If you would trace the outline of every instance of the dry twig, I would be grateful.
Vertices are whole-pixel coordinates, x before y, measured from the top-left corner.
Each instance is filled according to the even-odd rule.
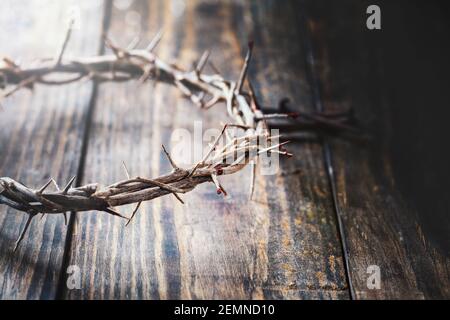
[[[220,176],[232,174],[244,168],[255,156],[278,149],[282,144],[271,146],[265,143],[270,140],[266,133],[254,133],[248,136],[248,139],[236,138],[230,141],[226,141],[226,145],[218,152],[212,153],[217,149],[219,140],[228,126],[224,126],[222,133],[211,147],[201,162],[189,169],[182,169],[175,164],[168,153],[166,153],[173,168],[172,172],[154,179],[150,179],[139,177],[131,177],[106,187],[101,187],[97,184],[90,184],[75,188],[71,187],[76,177],[73,177],[63,189],[53,192],[45,192],[53,180],[51,179],[42,187],[38,189],[32,189],[10,178],[4,177],[0,179],[0,203],[27,213],[29,218],[18,240],[16,248],[29,226],[30,220],[39,213],[48,214],[65,214],[66,212],[101,211],[130,220],[118,212],[115,207],[136,203],[137,207],[133,213],[132,218],[142,202],[151,200],[169,194],[173,194],[181,201],[179,194],[191,191],[198,185],[205,182],[214,182],[219,193],[227,194],[218,180]],[[230,156],[235,154],[239,156],[235,161],[230,162]]]
[[[105,38],[105,43],[111,50],[113,54],[80,58],[64,59],[63,55],[70,35],[70,30],[66,36],[61,50],[56,58],[43,60],[40,64],[27,68],[21,68],[10,59],[4,58],[0,63],[0,76],[3,86],[8,88],[3,94],[3,98],[7,98],[22,88],[33,88],[35,84],[54,85],[63,85],[85,79],[94,79],[99,82],[112,81],[120,82],[138,79],[142,82],[150,80],[167,83],[175,87],[195,104],[202,108],[208,109],[221,102],[226,103],[228,113],[237,124],[254,128],[257,122],[280,119],[291,120],[296,128],[310,130],[316,129],[345,131],[356,133],[356,129],[348,124],[349,113],[341,117],[325,114],[311,114],[295,112],[275,113],[262,112],[257,102],[251,85],[246,78],[248,68],[251,58],[251,44],[238,80],[234,82],[225,80],[217,71],[213,74],[201,73],[209,60],[209,51],[204,53],[192,71],[185,71],[174,65],[167,63],[158,57],[154,52],[162,36],[161,30],[145,49],[135,49],[135,40],[127,49],[123,49],[114,44],[110,39]],[[246,79],[250,89],[248,93],[243,89]]]

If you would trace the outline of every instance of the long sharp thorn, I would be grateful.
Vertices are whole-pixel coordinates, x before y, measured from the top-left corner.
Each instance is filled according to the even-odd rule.
[[[217,194],[224,194],[222,195],[226,196],[228,195],[226,191],[220,183],[220,181],[218,179],[217,175],[213,174],[212,173],[211,177],[216,187]]]
[[[250,163],[251,165],[251,171],[250,184],[250,188],[249,199],[252,200],[253,198],[254,191],[255,187],[256,167],[256,162],[255,164],[254,160]]]
[[[118,212],[116,211],[112,208],[106,208],[104,211],[115,216],[117,216],[127,220],[129,220],[129,218],[124,216]]]
[[[18,66],[13,60],[7,57],[3,57],[2,60],[9,66],[7,67],[13,68],[17,68]]]
[[[37,191],[38,194],[42,194],[46,189],[52,182],[52,179],[50,179],[46,184]]]
[[[208,60],[210,55],[210,51],[208,50],[206,50],[202,55],[200,59],[197,64],[195,69],[197,73],[201,73],[206,64]]]
[[[68,225],[68,221],[67,212],[64,212],[63,214],[64,218],[65,226],[67,226]]]
[[[137,212],[140,207],[142,203],[143,202],[139,202],[133,211],[131,216],[125,226],[128,226],[131,222]]]
[[[73,176],[72,178],[63,190],[62,192],[63,194],[67,194],[76,178],[76,176]]]
[[[31,90],[33,84],[37,79],[37,77],[35,76],[31,76],[28,78],[23,80],[18,84],[10,90],[3,94],[2,94],[0,98],[7,98],[22,88],[31,86]]]
[[[58,185],[54,179],[51,179],[52,182],[57,190],[60,191],[60,189]]]
[[[130,174],[128,169],[124,161],[122,163],[123,168],[128,179],[130,179]]]
[[[200,162],[199,161],[190,173],[188,177],[193,176],[193,175],[200,165],[204,164],[216,147],[220,141],[220,139],[224,134],[228,126],[228,124],[225,124],[220,134],[216,139],[208,151]]]
[[[162,145],[163,152],[164,152],[170,163],[173,168],[174,169],[178,169],[178,167],[173,160],[169,153],[166,149],[164,145]]]
[[[110,49],[112,50],[114,55],[119,59],[121,58],[121,51],[119,47],[115,45],[115,44],[111,37],[110,37],[105,34],[103,36],[105,45]]]
[[[244,63],[239,79],[237,83],[236,89],[238,93],[240,93],[242,89],[248,70],[249,65],[252,55],[253,47],[253,43],[251,40],[248,44],[248,49]]]
[[[17,249],[24,237],[30,225],[32,218],[37,214],[33,213],[29,213],[29,215],[27,221],[23,230],[22,230],[20,235],[15,244],[13,251],[16,252]]]
[[[291,141],[287,141],[280,143],[276,145],[268,147],[257,152],[258,155],[272,150],[278,148],[282,147],[282,146],[287,144]]]
[[[153,39],[151,41],[147,47],[146,50],[150,52],[152,52],[156,47],[159,43],[163,35],[163,31],[164,30],[160,29]]]
[[[75,20],[72,18],[69,23],[69,25],[63,42],[60,50],[56,59],[56,66],[58,66],[60,65],[68,43],[70,38]]]
[[[259,104],[257,100],[254,88],[251,82],[252,81],[247,81],[249,89],[251,103],[251,107],[254,112],[258,111],[260,108]]]
[[[181,202],[183,204],[185,204],[181,197],[176,193],[173,193],[173,194],[177,200]]]

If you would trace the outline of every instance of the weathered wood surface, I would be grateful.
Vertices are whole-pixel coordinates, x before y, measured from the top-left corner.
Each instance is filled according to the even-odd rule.
[[[296,158],[283,163],[279,175],[257,178],[255,201],[248,202],[249,170],[222,180],[230,196],[225,199],[217,195],[213,185],[202,186],[183,197],[187,204],[182,205],[171,196],[145,203],[132,224],[125,229],[124,221],[95,213],[78,214],[68,264],[80,266],[82,277],[82,290],[66,290],[65,298],[175,299],[272,298],[296,299],[301,298],[347,298],[348,294],[340,247],[319,146],[315,144],[294,142],[289,148],[296,153]],[[143,41],[149,41],[161,26],[165,26],[165,35],[157,52],[164,59],[174,59],[187,68],[206,49],[212,49],[211,59],[226,77],[238,78],[248,38],[237,34],[246,34],[255,38],[255,60],[251,68],[251,77],[257,85],[265,105],[277,105],[277,99],[287,96],[304,109],[310,109],[308,85],[303,77],[304,58],[298,59],[301,46],[290,46],[300,35],[295,28],[287,33],[276,23],[287,14],[294,22],[289,6],[280,8],[270,1],[254,6],[238,1],[223,4],[192,0],[179,14],[166,1],[136,1],[126,12],[113,7],[110,34],[121,45],[127,45],[136,34],[129,29],[140,28]],[[101,86],[93,118],[86,163],[84,182],[99,180],[108,183],[124,177],[122,161],[126,163],[132,175],[157,176],[171,169],[161,150],[161,143],[171,149],[171,133],[179,127],[194,133],[194,126],[219,129],[227,118],[224,105],[219,105],[208,111],[202,111],[167,85],[134,84],[106,84]],[[137,25],[123,24],[131,13]],[[175,160],[186,165],[190,160],[174,156]],[[191,142],[201,148],[202,142],[196,138]],[[243,11],[248,12],[250,20],[244,20]],[[289,45],[292,54],[283,56]],[[262,23],[266,29],[261,31]]]
[[[365,10],[370,3],[365,1],[355,5],[355,1],[341,1],[337,3],[309,1],[307,24],[316,61],[312,64],[320,93],[320,101],[327,110],[341,110],[352,107],[361,123],[373,137],[365,146],[339,140],[331,141],[332,162],[335,169],[338,208],[342,217],[345,240],[348,247],[347,258],[355,299],[416,299],[431,298],[448,299],[450,295],[449,227],[447,199],[448,188],[444,177],[448,176],[448,162],[440,166],[441,158],[448,156],[437,130],[448,132],[448,125],[440,123],[439,114],[448,113],[439,103],[447,93],[437,88],[447,82],[449,63],[445,62],[449,49],[438,40],[449,30],[435,2],[425,3],[402,1],[376,3],[382,8],[382,31],[367,31]],[[379,266],[381,273],[381,290],[369,290],[367,286],[367,268],[371,265]],[[426,25],[416,23],[425,16],[429,19]],[[421,163],[433,158],[431,166],[424,167]],[[443,178],[433,176],[443,167]],[[406,179],[409,184],[405,190],[401,188]],[[435,226],[427,233],[424,227]],[[434,145],[438,145],[438,153],[433,152]],[[420,207],[421,202],[429,202],[425,207]]]
[[[376,50],[384,42],[365,29],[365,3],[298,1],[193,1],[179,2],[136,0],[125,8],[128,2],[88,1],[80,3],[82,22],[69,44],[68,54],[87,55],[102,52],[101,32],[108,32],[119,46],[126,46],[138,34],[144,47],[161,26],[166,32],[157,52],[163,59],[176,61],[186,69],[207,49],[212,49],[211,60],[227,78],[237,79],[249,39],[255,40],[254,58],[250,68],[250,77],[264,106],[275,108],[280,98],[289,97],[296,110],[313,110],[321,105],[327,110],[340,110],[353,106],[364,127],[379,138],[367,145],[327,139],[325,143],[312,134],[295,134],[289,147],[296,157],[281,160],[281,170],[276,176],[258,176],[254,201],[248,202],[249,170],[221,179],[230,196],[218,196],[213,185],[203,185],[183,196],[185,206],[169,196],[144,204],[131,224],[126,228],[124,220],[96,212],[79,213],[72,217],[68,233],[62,217],[36,218],[21,247],[14,255],[11,249],[27,217],[15,211],[0,207],[0,298],[127,299],[248,299],[449,298],[449,262],[445,237],[447,217],[441,214],[442,227],[438,233],[430,232],[420,206],[415,207],[399,184],[391,151],[397,147],[390,123],[398,114],[391,114],[391,97],[384,84],[397,85],[384,72],[398,64],[382,64],[391,57],[388,49]],[[161,148],[162,143],[170,150],[177,144],[170,138],[175,129],[220,128],[227,120],[225,106],[219,105],[208,111],[200,110],[171,87],[161,84],[130,82],[97,86],[87,83],[54,88],[37,87],[33,94],[23,91],[6,101],[0,113],[0,174],[18,179],[32,186],[43,184],[52,175],[61,185],[78,172],[78,183],[99,182],[106,184],[125,178],[122,161],[133,175],[153,177],[171,170]],[[65,19],[71,3],[39,1],[11,2],[0,13],[1,40],[3,55],[27,58],[54,55],[64,34]],[[381,269],[381,290],[367,290],[368,265],[378,265]],[[75,265],[81,272],[81,290],[70,290],[66,285],[66,269]],[[176,154],[175,159],[182,166],[194,162],[185,154]],[[212,140],[195,139],[191,141],[201,150]],[[328,143],[333,158],[329,164],[322,152]],[[336,184],[330,187],[329,167],[334,169]],[[443,29],[436,21],[434,32]],[[405,37],[406,29],[396,34]],[[388,45],[397,43],[391,36]],[[342,245],[348,249],[343,257]],[[337,217],[343,224],[338,228]],[[45,18],[40,9],[45,7]],[[411,106],[419,107],[410,99]]]
[[[2,103],[0,114],[0,172],[2,176],[9,176],[32,186],[44,185],[51,176],[64,185],[72,176],[77,174],[88,108],[92,92],[92,84],[84,83],[58,88],[36,87],[33,93],[24,90]],[[1,206],[0,211],[0,299],[55,299],[63,257],[66,233],[63,217],[44,217],[40,222],[38,217],[33,219],[29,230],[20,248],[13,254],[14,243],[26,221],[27,216]],[[60,2],[36,0],[38,1],[3,1],[0,13],[1,44],[0,55],[12,58],[23,63],[30,63],[37,57],[55,57],[61,45],[69,19],[69,6]],[[101,8],[92,6],[91,1],[81,1],[80,5],[83,18],[79,30],[74,31],[72,40],[67,49],[67,55],[96,54],[99,47],[103,12]]]

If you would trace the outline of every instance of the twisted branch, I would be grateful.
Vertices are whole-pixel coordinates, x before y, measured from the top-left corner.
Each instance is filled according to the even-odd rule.
[[[296,112],[289,112],[284,99],[280,104],[280,108],[287,111],[283,113],[262,112],[262,108],[258,105],[251,85],[246,78],[253,45],[250,44],[248,53],[238,81],[234,82],[225,80],[217,71],[213,74],[204,74],[203,70],[208,62],[209,54],[208,50],[203,54],[193,70],[186,71],[173,64],[168,63],[162,60],[153,52],[162,37],[160,31],[145,49],[123,49],[117,46],[109,39],[105,37],[105,43],[111,50],[113,54],[80,58],[63,59],[63,54],[70,34],[69,31],[59,55],[54,59],[42,60],[38,65],[22,68],[7,57],[0,61],[0,87],[8,89],[2,94],[3,100],[23,88],[33,89],[35,84],[52,85],[64,85],[86,79],[92,79],[101,82],[121,82],[139,78],[140,83],[150,80],[166,83],[175,87],[195,104],[201,108],[208,109],[222,102],[226,103],[228,113],[237,124],[254,127],[257,121],[280,119],[292,121],[297,129],[316,130],[333,130],[359,134],[358,130],[349,124],[350,112],[345,112],[339,117],[325,113],[318,113],[312,114]],[[249,87],[249,91],[242,90],[246,79]]]
[[[32,189],[10,178],[4,177],[0,179],[0,203],[29,214],[28,221],[16,244],[16,248],[22,239],[32,218],[38,214],[64,214],[68,212],[101,211],[127,219],[129,223],[142,202],[147,201],[169,194],[174,194],[178,200],[182,201],[179,195],[193,190],[196,186],[205,182],[214,182],[218,193],[227,194],[217,178],[220,176],[232,174],[240,170],[256,157],[274,151],[290,156],[282,147],[287,142],[271,145],[271,141],[275,138],[268,135],[254,133],[226,140],[225,146],[219,149],[219,142],[229,125],[225,125],[223,130],[202,160],[190,169],[183,169],[177,166],[168,153],[166,154],[173,168],[172,172],[154,179],[150,179],[139,177],[129,178],[106,187],[101,187],[97,184],[90,184],[75,188],[71,187],[76,177],[73,177],[63,189],[52,192],[45,192],[52,183],[56,184],[52,178],[40,189]],[[127,218],[118,212],[114,207],[137,203],[131,218]]]

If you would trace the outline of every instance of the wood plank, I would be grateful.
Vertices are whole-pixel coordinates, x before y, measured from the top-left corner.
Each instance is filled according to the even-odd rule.
[[[293,141],[289,148],[295,155],[293,159],[281,161],[281,171],[277,176],[261,179],[262,183],[266,183],[265,192],[260,199],[268,202],[269,227],[268,234],[269,276],[266,283],[284,289],[290,283],[289,289],[298,289],[296,298],[307,299],[348,299],[348,291],[330,194],[322,159],[322,151],[320,145],[314,142],[314,135],[299,134],[288,138]],[[234,34],[241,34],[241,47],[246,41],[246,34],[255,39],[256,47],[254,62],[251,72],[259,93],[263,99],[263,105],[276,106],[279,100],[286,97],[290,99],[291,103],[297,110],[311,112],[313,108],[311,101],[311,93],[305,72],[305,51],[300,40],[303,36],[300,26],[303,22],[297,18],[295,10],[295,0],[282,4],[269,1],[263,5],[254,3],[245,7],[243,12],[251,12],[251,18],[244,32],[238,31]],[[267,298],[287,298],[287,293],[279,294],[265,292]],[[234,14],[238,16],[239,8],[235,8]],[[286,21],[284,27],[279,21]]]
[[[31,186],[40,187],[52,177],[62,184],[66,183],[77,172],[88,107],[92,92],[92,83],[85,83],[56,88],[37,86],[32,94],[24,89],[2,103],[0,114],[0,172],[2,176],[8,176]],[[94,6],[92,1],[80,1],[76,6],[61,2],[36,0],[27,2],[3,1],[0,13],[0,40],[2,44],[1,55],[25,63],[29,63],[38,58],[55,56],[61,45],[67,28],[71,8],[79,8],[80,18],[79,30],[75,30],[66,51],[67,55],[95,54],[98,50],[101,32],[102,10],[101,6]],[[35,218],[21,245],[14,254],[14,244],[27,219],[25,214],[0,206],[0,299],[51,299],[55,298],[63,258],[66,230],[63,216],[53,217],[47,216],[41,221]]]
[[[295,159],[283,161],[280,172],[274,176],[258,177],[255,201],[248,202],[249,170],[222,179],[229,194],[228,199],[218,196],[213,185],[203,185],[183,197],[186,203],[184,207],[172,197],[164,197],[145,204],[129,227],[124,228],[124,221],[97,213],[77,214],[76,232],[73,237],[69,264],[80,266],[82,277],[82,290],[66,291],[65,297],[73,299],[142,299],[252,299],[349,298],[332,205],[319,144],[294,142],[290,147],[296,154]],[[242,64],[247,38],[241,35],[249,34],[256,39],[255,59],[251,69],[251,76],[264,103],[270,106],[286,95],[304,110],[312,110],[309,89],[304,74],[304,58],[298,40],[300,36],[297,28],[282,29],[278,22],[281,18],[296,25],[291,6],[282,6],[268,0],[253,6],[243,1],[225,2],[191,1],[181,8],[175,8],[167,1],[138,1],[125,11],[114,7],[110,33],[122,47],[132,40],[134,27],[140,29],[142,39],[148,41],[162,25],[166,32],[157,53],[164,59],[174,58],[186,67],[206,49],[212,49],[212,60],[227,78],[237,79]],[[161,143],[172,149],[176,143],[170,139],[173,130],[180,127],[194,133],[194,126],[202,125],[204,129],[219,128],[227,118],[224,106],[220,104],[207,112],[199,110],[170,86],[132,83],[124,84],[106,84],[101,86],[88,148],[85,181],[102,181],[106,184],[125,177],[120,163],[125,162],[133,175],[152,177],[170,171],[170,166],[161,151]],[[178,154],[174,159],[180,164],[186,164],[188,155]],[[126,21],[140,21],[139,27],[126,25]],[[191,142],[198,147],[207,143],[197,139]]]
[[[355,299],[395,299],[450,298],[450,276],[448,206],[446,181],[448,161],[440,165],[447,153],[441,151],[445,144],[437,133],[440,128],[449,127],[440,119],[446,119],[448,114],[440,103],[448,100],[448,90],[439,87],[446,83],[449,67],[447,60],[449,48],[438,41],[448,33],[448,25],[436,3],[422,3],[378,1],[382,14],[382,30],[370,31],[365,28],[367,1],[358,3],[343,1],[338,3],[308,1],[307,8],[309,13],[308,28],[311,35],[316,63],[312,66],[319,80],[322,102],[327,110],[342,110],[352,106],[361,125],[374,137],[366,146],[343,141],[331,141],[331,147],[336,177],[338,207],[341,212],[348,248],[349,267]],[[378,265],[381,272],[381,289],[371,290],[367,286],[369,265]],[[434,176],[432,191],[426,187]],[[424,17],[428,17],[425,23],[417,24]],[[428,161],[428,166],[424,167],[424,161]],[[408,188],[403,188],[406,180]]]

